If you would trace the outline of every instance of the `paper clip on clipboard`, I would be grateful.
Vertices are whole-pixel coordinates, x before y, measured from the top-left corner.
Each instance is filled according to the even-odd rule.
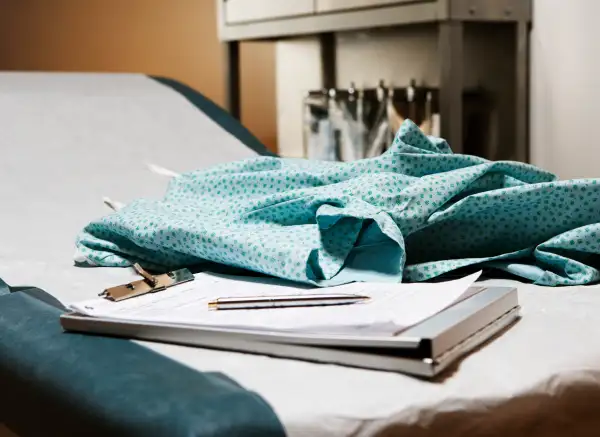
[[[143,269],[138,263],[133,266],[137,273],[141,275],[143,279],[125,284],[109,288],[98,295],[113,301],[120,301],[146,294],[162,291],[170,287],[194,280],[194,275],[187,269],[181,269],[159,275],[152,275]]]

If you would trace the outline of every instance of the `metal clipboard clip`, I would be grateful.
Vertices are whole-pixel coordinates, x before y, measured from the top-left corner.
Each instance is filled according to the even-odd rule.
[[[162,291],[170,287],[194,280],[194,275],[187,269],[182,269],[155,276],[144,270],[137,262],[133,266],[137,273],[141,275],[144,279],[106,289],[98,295],[116,302],[146,294]]]

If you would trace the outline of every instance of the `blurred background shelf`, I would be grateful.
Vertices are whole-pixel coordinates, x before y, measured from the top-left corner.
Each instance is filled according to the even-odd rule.
[[[436,35],[436,50],[437,64],[437,84],[424,84],[439,88],[440,135],[447,139],[455,152],[470,152],[494,159],[487,150],[496,146],[482,146],[481,151],[465,150],[465,121],[464,96],[465,88],[482,87],[480,83],[468,83],[471,68],[485,70],[485,66],[473,65],[493,62],[494,53],[507,50],[498,47],[493,38],[489,38],[489,48],[476,40],[483,39],[490,29],[500,29],[499,33],[510,35],[509,42],[511,46],[510,73],[504,69],[500,78],[490,78],[487,82],[503,82],[503,86],[488,90],[492,100],[496,102],[497,121],[487,141],[508,149],[502,157],[528,162],[529,158],[528,124],[529,64],[529,42],[531,23],[531,0],[297,0],[293,1],[269,0],[217,0],[219,37],[226,47],[226,101],[228,109],[238,118],[240,114],[240,41],[282,41],[315,36],[319,40],[321,86],[326,89],[348,85],[339,83],[339,58],[340,38],[356,32],[388,32],[394,29],[418,27]],[[481,55],[466,61],[465,46],[479,44],[478,51]]]

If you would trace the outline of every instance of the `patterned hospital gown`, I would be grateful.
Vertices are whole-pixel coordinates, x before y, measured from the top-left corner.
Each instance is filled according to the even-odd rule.
[[[445,140],[425,136],[413,122],[405,121],[390,148],[380,157],[345,163],[262,157],[224,164],[207,170],[189,172],[173,178],[162,201],[138,199],[117,212],[89,224],[77,238],[77,247],[89,264],[100,266],[128,266],[137,261],[149,269],[164,270],[210,261],[300,282],[325,286],[357,281],[424,281],[464,267],[499,269],[543,285],[587,284],[600,280],[600,185],[596,179],[558,181],[554,175],[530,165],[514,162],[491,162],[482,158],[452,153]]]

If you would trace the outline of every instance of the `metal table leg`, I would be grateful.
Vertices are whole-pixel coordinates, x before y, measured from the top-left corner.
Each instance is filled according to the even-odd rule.
[[[515,159],[522,162],[529,162],[529,66],[529,49],[530,27],[528,22],[521,21],[516,24],[517,29],[516,66],[516,103],[515,114],[516,118],[515,122],[516,134],[516,154]]]
[[[464,31],[462,22],[454,21],[446,21],[439,24],[438,45],[441,66],[440,96],[441,136],[447,140],[454,153],[462,153],[464,149],[463,144],[463,47]]]
[[[320,35],[319,42],[320,40],[321,66],[322,68],[321,73],[323,86],[325,89],[336,88],[336,69],[337,65],[336,54],[336,41],[334,33],[325,33]]]
[[[232,116],[239,120],[241,115],[240,98],[240,54],[239,41],[229,41],[224,43],[225,49],[225,62],[226,94],[225,99],[226,107]]]

